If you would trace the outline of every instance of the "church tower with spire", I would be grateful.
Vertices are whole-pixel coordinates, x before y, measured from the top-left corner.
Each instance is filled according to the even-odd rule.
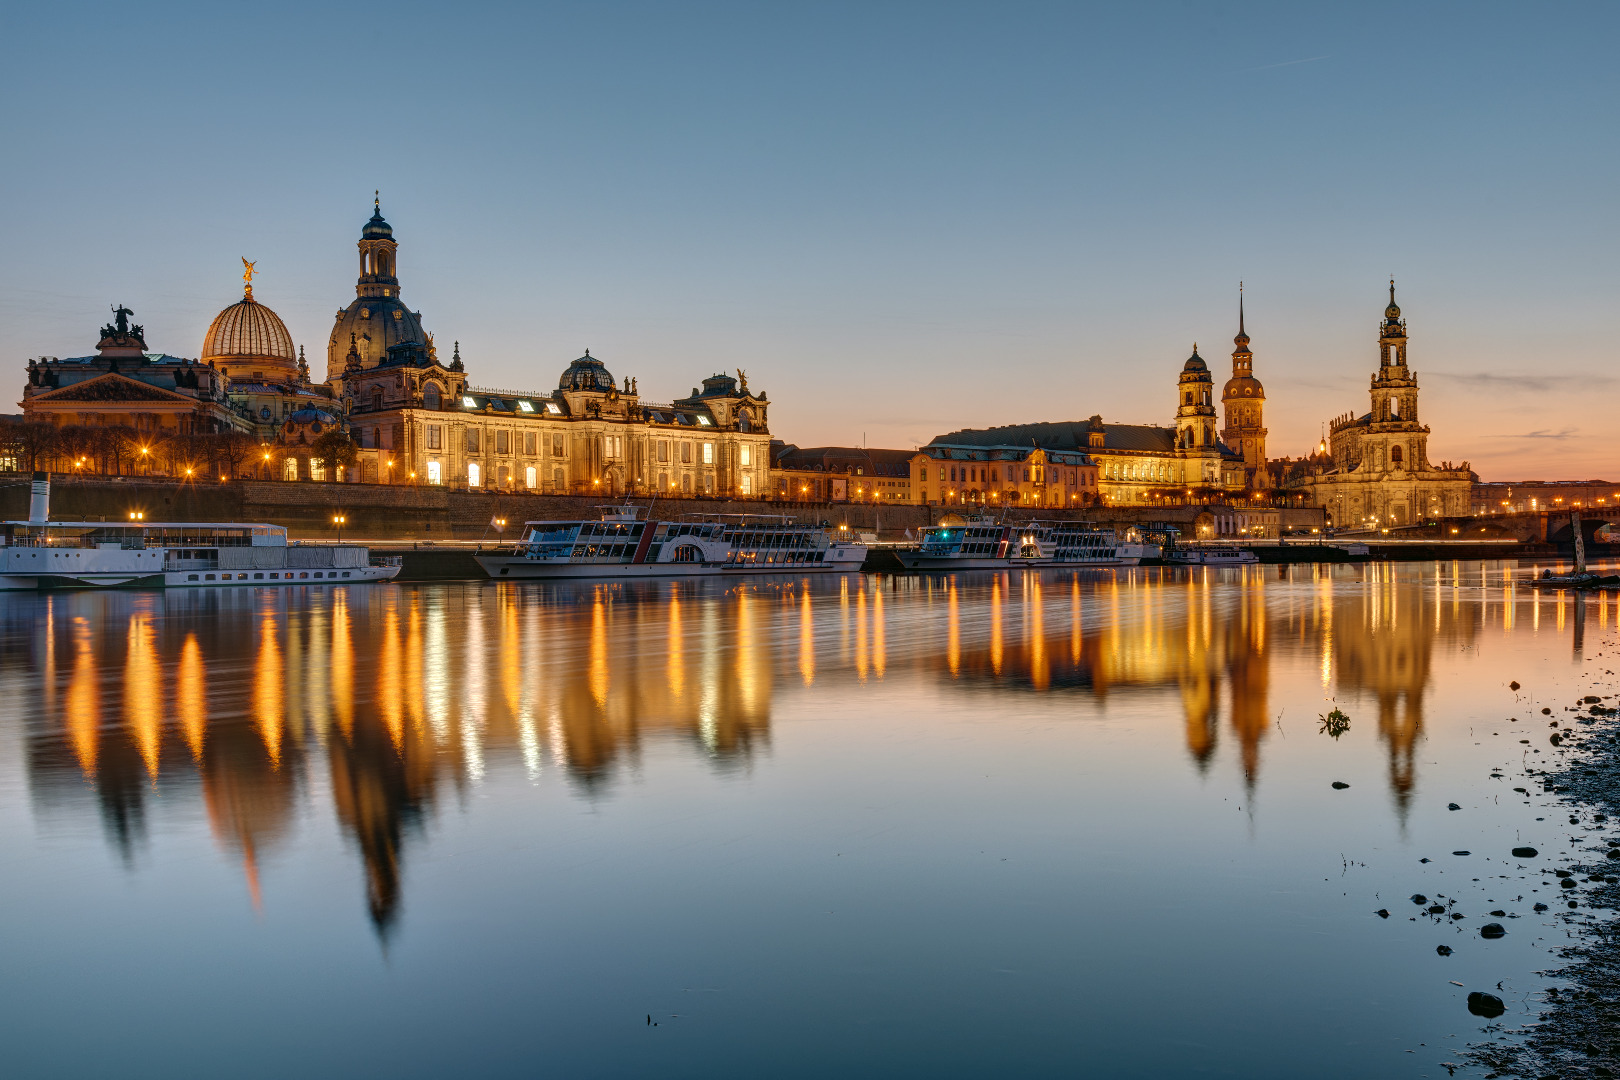
[[[416,344],[426,349],[430,341],[422,326],[420,313],[411,310],[399,300],[400,287],[396,261],[398,246],[391,227],[380,213],[380,195],[374,199],[374,213],[363,229],[358,243],[359,265],[355,300],[337,312],[334,327],[329,339],[326,381],[339,394],[341,381],[347,371],[351,344],[358,353],[363,371],[372,368],[386,358],[391,347],[402,344]]]
[[[1246,333],[1242,287],[1240,282],[1239,330],[1234,339],[1235,348],[1232,354],[1232,376],[1225,384],[1222,397],[1225,424],[1221,433],[1222,442],[1242,457],[1248,486],[1257,490],[1271,486],[1266,466],[1264,412],[1265,393],[1262,383],[1253,375],[1253,355],[1250,349],[1250,339]]]

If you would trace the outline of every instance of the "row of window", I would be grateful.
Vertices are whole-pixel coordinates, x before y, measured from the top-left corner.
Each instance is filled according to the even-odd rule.
[[[322,579],[324,575],[328,579],[337,579],[340,575],[339,571],[289,572],[282,573],[274,572],[256,572],[251,575],[252,580],[287,580],[315,578]],[[234,578],[230,573],[211,574],[188,574],[187,581],[230,581]],[[249,580],[249,573],[243,572],[233,575],[235,580],[244,581]],[[350,572],[346,571],[340,573],[344,579],[350,578]]]
[[[1019,468],[1011,467],[1006,468],[1006,483],[1018,483],[1020,471],[1023,482],[1046,483],[1049,473],[1051,482],[1075,486],[1079,483],[1079,470],[1072,468],[1055,468],[1036,465]],[[997,467],[951,466],[938,467],[940,481],[955,483],[1001,483],[1001,469]],[[927,467],[922,467],[920,479],[927,481]]]

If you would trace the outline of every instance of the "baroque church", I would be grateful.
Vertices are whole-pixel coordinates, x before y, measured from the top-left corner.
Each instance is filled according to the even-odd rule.
[[[1427,460],[1429,427],[1419,421],[1417,375],[1408,365],[1408,334],[1391,279],[1390,297],[1379,332],[1379,368],[1370,383],[1371,411],[1363,415],[1346,414],[1331,421],[1325,455],[1319,456],[1311,473],[1293,478],[1289,486],[1307,494],[1314,505],[1326,508],[1330,525],[1342,530],[1377,529],[1411,525],[1427,519],[1469,515],[1474,477],[1467,461],[1455,468],[1448,462],[1436,467]]]

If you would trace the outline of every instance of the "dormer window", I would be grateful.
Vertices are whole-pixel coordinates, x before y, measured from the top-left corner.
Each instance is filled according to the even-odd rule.
[[[462,402],[465,408],[477,408],[476,402],[472,396],[462,396]]]
[[[711,424],[709,417],[700,414],[697,418],[698,424],[704,426],[710,426]]]
[[[519,410],[526,413],[530,413],[534,412],[533,405],[527,401],[519,401],[518,406]]]
[[[557,403],[548,401],[546,404],[546,409],[549,415],[561,415],[561,409]]]

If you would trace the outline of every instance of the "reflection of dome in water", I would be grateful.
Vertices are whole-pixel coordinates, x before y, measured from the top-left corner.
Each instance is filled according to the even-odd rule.
[[[267,306],[249,298],[227,307],[216,317],[207,332],[202,347],[202,362],[212,361],[229,375],[234,369],[240,378],[250,373],[246,369],[262,371],[268,368],[296,374],[297,358],[290,334],[281,319]]]

